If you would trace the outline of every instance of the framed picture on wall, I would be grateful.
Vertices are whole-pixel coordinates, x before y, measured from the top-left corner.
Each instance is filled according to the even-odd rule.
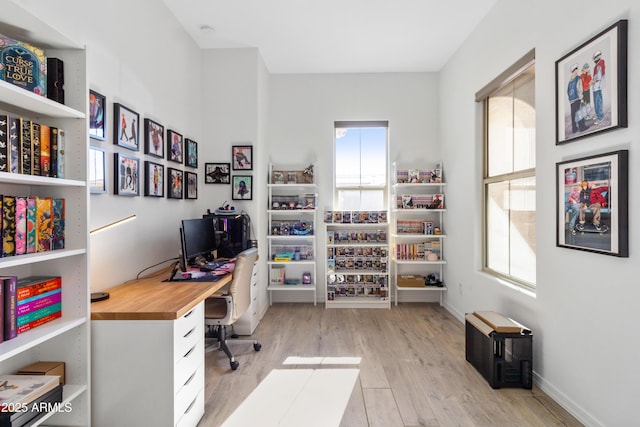
[[[183,171],[177,169],[171,168],[167,168],[167,181],[168,185],[167,190],[167,197],[171,199],[183,199],[183,177],[184,179]]]
[[[90,147],[89,154],[89,179],[90,193],[107,193],[106,174],[106,151],[95,147]]]
[[[253,149],[252,145],[233,145],[232,148],[233,170],[252,170],[253,162]]]
[[[613,152],[565,161],[557,163],[556,177],[557,185],[557,246],[628,258],[628,149]]]
[[[232,200],[252,200],[252,176],[242,176],[234,175],[233,177]]]
[[[627,20],[620,20],[556,61],[556,144],[561,144],[601,132],[627,127]]]
[[[101,140],[106,140],[106,100],[105,96],[93,90],[90,90],[89,97],[89,136],[94,139]]]
[[[164,126],[148,118],[144,120],[145,138],[144,153],[159,158],[164,158]]]
[[[114,153],[114,194],[126,196],[139,196],[140,159],[119,153]]]
[[[178,163],[183,163],[183,136],[179,133],[173,130],[169,129],[167,132],[167,144],[168,152],[167,156],[168,160]]]
[[[186,184],[187,182],[185,197],[187,199],[197,199],[197,175],[196,173],[185,171],[186,179]]]
[[[185,158],[185,165],[189,167],[197,168],[198,164],[198,146],[197,142],[187,138],[185,140],[185,149],[186,153]]]
[[[205,184],[230,184],[230,163],[205,163]]]
[[[164,197],[164,166],[155,162],[145,161],[145,172],[144,195],[150,197]]]
[[[114,144],[136,151],[139,151],[139,127],[139,114],[133,110],[118,103],[114,103]]]

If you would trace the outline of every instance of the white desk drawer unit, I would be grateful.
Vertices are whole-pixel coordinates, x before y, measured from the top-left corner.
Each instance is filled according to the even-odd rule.
[[[256,262],[253,268],[251,286],[251,305],[245,314],[239,319],[238,319],[234,325],[234,330],[237,335],[252,335],[259,322],[259,318],[258,313],[259,309],[258,296],[258,282],[259,278],[258,269],[258,263]]]
[[[92,320],[92,356],[94,365],[92,387],[92,417],[94,426],[136,425],[171,426],[196,426],[204,411],[204,301],[176,320]]]

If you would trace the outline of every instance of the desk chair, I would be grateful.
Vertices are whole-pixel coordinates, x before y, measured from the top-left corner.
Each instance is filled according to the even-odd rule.
[[[227,340],[227,326],[232,326],[249,308],[251,301],[251,283],[253,268],[258,256],[258,249],[250,248],[239,253],[236,257],[232,280],[227,292],[214,295],[205,300],[205,325],[214,328],[217,343],[206,348],[206,352],[219,348],[223,350],[229,358],[231,369],[236,370],[240,364],[235,359],[228,346],[229,342],[252,342],[255,351],[261,350],[261,345],[257,340],[241,339]]]

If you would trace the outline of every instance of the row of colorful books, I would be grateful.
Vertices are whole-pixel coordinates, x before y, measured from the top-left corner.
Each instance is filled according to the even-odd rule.
[[[61,277],[51,276],[33,276],[22,278],[14,276],[1,276],[0,299],[3,303],[0,306],[0,317],[3,321],[3,326],[0,335],[0,341],[7,341],[13,339],[19,334],[27,331],[58,318],[62,316],[62,298]]]
[[[0,226],[0,234],[2,238],[2,244],[0,248],[0,256],[5,257],[61,249],[65,248],[65,198],[32,197],[5,195],[0,195],[0,209],[2,213],[2,222]]]
[[[0,172],[5,172],[59,178],[65,178],[64,168],[65,130],[39,123],[25,118],[0,113]]]
[[[426,256],[430,253],[436,254],[439,260],[441,252],[440,241],[428,241],[430,242],[416,243],[400,243],[396,245],[396,259],[399,260],[409,261],[418,260],[431,260]]]

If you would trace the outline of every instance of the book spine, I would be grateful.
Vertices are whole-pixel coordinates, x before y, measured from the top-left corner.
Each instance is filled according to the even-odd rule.
[[[57,161],[57,178],[65,178],[65,152],[66,134],[63,129],[58,129],[58,138]]]
[[[21,153],[22,143],[21,122],[19,118],[13,117],[9,117],[9,171],[12,173],[22,173],[21,162],[22,157]]]
[[[52,243],[53,249],[65,249],[65,224],[66,218],[65,203],[65,199],[53,199],[52,203],[53,219],[53,228]]]
[[[57,294],[61,294],[62,290],[60,287],[58,287],[29,297],[20,299],[19,295],[17,298],[17,302],[18,306],[25,305],[41,299],[46,298],[53,296]],[[20,293],[20,289],[18,284],[18,296]]]
[[[51,250],[51,238],[53,225],[51,212],[52,198],[42,198],[38,197],[36,200],[36,252],[45,252]]]
[[[58,129],[52,126],[50,129],[50,155],[51,159],[50,172],[50,177],[58,177]]]
[[[17,328],[17,334],[22,333],[26,331],[61,317],[61,311],[58,311],[42,318],[38,319],[34,321],[23,325]]]
[[[36,202],[35,198],[29,197],[27,200],[27,214],[26,218],[27,222],[26,241],[26,245],[27,253],[35,253],[36,249]]]
[[[20,119],[21,123],[22,144],[22,159],[21,163],[22,169],[22,173],[27,175],[31,175],[32,155],[31,123],[31,121],[26,119]]]
[[[11,256],[15,256],[15,234],[16,220],[15,215],[16,211],[15,200],[15,196],[3,196],[2,204],[3,220],[3,257]]]
[[[31,175],[41,176],[41,167],[40,163],[41,155],[41,127],[39,123],[32,122],[31,127],[31,136],[32,142],[31,146],[32,150],[31,163]]]
[[[23,280],[18,281],[17,288],[17,300],[20,301],[61,288],[61,277],[54,277],[56,278],[44,279],[40,281],[31,281],[24,283],[19,283]]]
[[[17,277],[8,277],[3,280],[4,308],[3,326],[4,340],[9,340],[15,338],[17,334]]]
[[[41,125],[40,148],[40,164],[41,176],[51,177],[51,130],[49,126],[45,125]]]
[[[0,220],[0,257],[4,257],[4,247],[3,243],[4,239],[4,213],[3,202],[4,196],[0,195],[0,214],[2,214],[2,218]]]
[[[9,172],[8,163],[8,157],[9,153],[8,146],[9,140],[8,129],[8,125],[9,115],[0,115],[0,171],[5,172]]]
[[[18,302],[17,309],[17,316],[19,317],[28,314],[61,302],[62,295],[61,290],[57,290],[55,293],[45,296],[45,294],[33,300],[27,301]]]
[[[4,320],[4,283],[5,281],[10,279],[12,277],[2,277],[0,280],[0,320],[1,318],[4,324]],[[0,342],[4,342],[4,327],[0,327]]]
[[[16,197],[16,220],[15,243],[15,250],[16,255],[21,255],[26,253],[26,243],[27,221],[26,217],[27,213],[27,198],[23,197]]]
[[[35,311],[21,316],[17,316],[17,326],[19,327],[55,313],[61,311],[61,303],[56,303]],[[16,311],[17,314],[17,308]]]

